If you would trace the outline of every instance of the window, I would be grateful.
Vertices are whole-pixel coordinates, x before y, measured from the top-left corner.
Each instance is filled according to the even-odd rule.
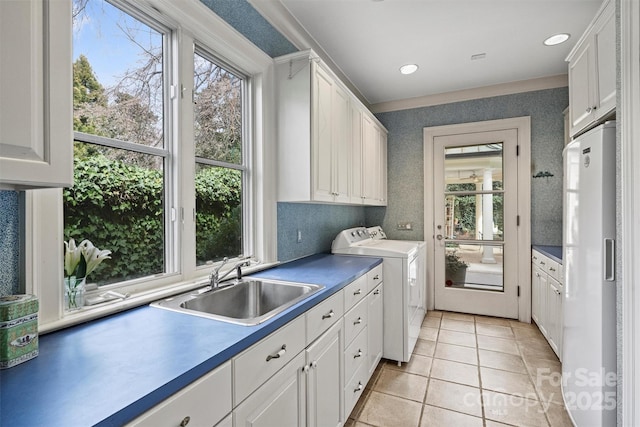
[[[196,259],[197,265],[219,260],[226,256],[243,254],[243,206],[243,197],[247,190],[246,161],[244,154],[243,100],[244,80],[213,61],[212,56],[197,48],[194,56],[194,123],[196,214]]]
[[[176,205],[170,200],[173,174],[170,134],[167,130],[173,111],[166,97],[171,80],[165,60],[172,33],[155,22],[144,22],[102,0],[74,0],[73,74],[74,130],[74,186],[63,191],[64,217],[64,239],[89,240],[98,248],[112,250],[111,259],[100,264],[88,280],[101,286],[171,272],[171,238],[173,231],[167,219],[167,206]]]
[[[105,315],[201,286],[220,258],[251,254],[264,264],[276,261],[276,226],[274,156],[274,120],[268,107],[273,104],[272,59],[236,32],[199,1],[177,2],[170,0],[73,0],[75,28],[59,28],[55,31],[73,33],[75,54],[67,60],[74,62],[74,151],[76,182],[73,188],[26,192],[26,289],[40,298],[39,330],[44,332]],[[97,285],[86,297],[114,290],[127,299],[110,301],[67,315],[62,310],[63,263],[47,261],[63,258],[63,239],[90,239],[98,248],[112,250],[112,257],[90,274],[89,281]],[[51,277],[60,277],[59,287]]]

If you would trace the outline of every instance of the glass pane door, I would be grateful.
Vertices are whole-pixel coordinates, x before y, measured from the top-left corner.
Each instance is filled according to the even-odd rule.
[[[497,131],[455,134],[434,138],[433,190],[434,210],[434,303],[436,309],[513,318],[518,315],[517,278],[517,182],[517,131],[510,129]]]
[[[503,181],[503,143],[496,143],[444,148],[444,206],[445,274],[445,287],[481,289],[502,292],[504,288],[503,275],[503,251],[504,222],[503,200],[504,196]]]

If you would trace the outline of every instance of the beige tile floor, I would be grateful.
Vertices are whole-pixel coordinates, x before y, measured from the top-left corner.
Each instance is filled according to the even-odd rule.
[[[429,311],[424,321],[419,339],[410,362],[399,367],[392,361],[382,360],[346,423],[346,427],[411,427],[444,426],[467,427],[542,426],[559,427],[572,425],[563,405],[560,384],[561,364],[535,325],[503,319],[446,312]]]

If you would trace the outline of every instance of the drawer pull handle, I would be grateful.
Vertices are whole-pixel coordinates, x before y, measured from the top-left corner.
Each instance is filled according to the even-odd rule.
[[[362,350],[359,349],[357,354],[354,355],[354,359],[357,358],[362,357]]]
[[[556,269],[552,267],[550,267],[549,270],[552,271],[556,271]]]
[[[374,290],[374,295],[379,295],[380,294],[380,290],[379,289],[375,291]]]
[[[541,266],[542,265],[545,265],[545,262],[544,261],[540,261]]]
[[[353,295],[360,295],[362,293],[361,289],[356,290],[358,291],[353,292]]]
[[[357,319],[352,323],[355,325],[361,324],[362,322],[362,321],[361,317],[357,317],[359,318]]]
[[[330,318],[332,318],[334,315],[335,314],[333,310],[332,311],[331,309],[329,313],[322,316],[323,321],[324,320]]]
[[[275,359],[279,358],[285,354],[286,352],[286,344],[283,344],[281,348],[276,354],[272,355],[268,355],[266,359],[267,362],[271,360],[271,359]]]
[[[179,425],[179,427],[186,427],[188,425],[190,421],[190,417],[188,416],[186,416],[181,422]]]
[[[357,386],[354,390],[354,393],[356,393],[362,390],[363,388],[363,386],[361,382],[359,382]]]
[[[373,279],[375,280],[379,280],[379,275],[376,275],[376,277],[375,275]]]

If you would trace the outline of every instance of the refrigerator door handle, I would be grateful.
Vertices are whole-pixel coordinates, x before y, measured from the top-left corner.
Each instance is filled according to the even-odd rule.
[[[604,255],[605,259],[604,266],[605,264],[604,273],[604,281],[615,281],[615,239],[604,238]]]

